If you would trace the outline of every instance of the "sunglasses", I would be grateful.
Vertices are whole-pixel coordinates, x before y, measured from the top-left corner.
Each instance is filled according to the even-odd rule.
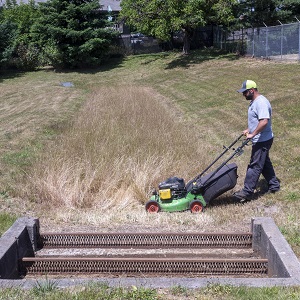
[[[241,94],[246,95],[248,94],[250,90],[251,90],[253,89],[249,89],[247,90],[246,90]]]

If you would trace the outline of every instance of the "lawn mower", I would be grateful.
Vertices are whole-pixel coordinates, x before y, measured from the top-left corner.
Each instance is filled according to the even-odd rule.
[[[243,133],[234,141],[228,147],[224,146],[224,151],[200,174],[191,180],[186,185],[183,178],[175,177],[171,177],[159,184],[158,190],[154,190],[150,199],[145,205],[146,211],[150,213],[156,213],[160,211],[171,212],[189,210],[193,213],[202,212],[209,202],[224,193],[234,188],[237,182],[237,165],[234,163],[227,164],[233,157],[241,155],[243,152],[243,148],[248,144],[249,139],[244,140],[240,146],[234,150],[233,154],[228,158],[215,170],[207,174],[205,174],[216,162],[240,140],[243,136]]]

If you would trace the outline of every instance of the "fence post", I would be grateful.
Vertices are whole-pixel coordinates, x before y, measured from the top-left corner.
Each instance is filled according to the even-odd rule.
[[[280,23],[281,27],[281,48],[280,46],[281,59],[282,61],[283,51],[283,24],[278,20],[276,20]]]
[[[267,25],[263,22],[263,23],[266,28],[266,50],[265,48],[266,52],[266,58],[268,58],[268,29]]]
[[[300,22],[297,17],[295,17],[298,22],[298,42],[299,44],[298,49],[298,59],[300,62]]]
[[[242,40],[241,51],[241,55],[244,55],[245,54],[244,47],[244,27],[242,27]]]
[[[255,30],[253,26],[252,28],[252,33],[253,31],[252,38],[252,56],[255,57],[255,43],[254,38]]]
[[[298,55],[298,59],[300,62],[300,23],[298,19],[298,23],[299,27],[298,25],[299,39],[299,44]]]

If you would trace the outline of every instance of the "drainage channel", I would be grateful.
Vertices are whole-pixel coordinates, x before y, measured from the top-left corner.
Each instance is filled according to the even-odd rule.
[[[149,234],[141,233],[103,233],[45,233],[40,235],[38,242],[40,250],[35,253],[35,257],[23,257],[20,264],[21,273],[25,275],[48,274],[99,274],[135,276],[159,274],[176,276],[180,275],[191,276],[255,276],[267,277],[268,271],[268,260],[255,256],[252,249],[252,234],[247,233],[239,234],[229,234],[219,233],[209,234],[189,233],[185,234],[171,233],[153,233]]]

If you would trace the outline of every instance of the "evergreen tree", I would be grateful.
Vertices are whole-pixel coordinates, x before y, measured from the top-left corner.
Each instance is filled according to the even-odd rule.
[[[50,0],[44,3],[40,3],[40,11],[41,15],[34,29],[37,40],[42,50],[49,59],[51,64],[56,67],[71,68],[91,66],[100,64],[103,58],[108,51],[112,40],[116,33],[109,27],[107,16],[101,13],[100,8],[99,0]]]
[[[0,26],[0,68],[8,67],[7,66],[12,58],[14,50],[14,42],[17,36],[18,36],[16,24],[13,23],[9,21],[1,21]]]

